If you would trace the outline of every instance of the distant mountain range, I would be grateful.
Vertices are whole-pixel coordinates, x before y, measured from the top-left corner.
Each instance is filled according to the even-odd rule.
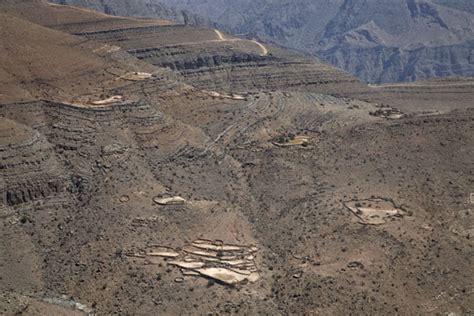
[[[307,53],[355,75],[365,81],[373,83],[408,81],[435,77],[456,76],[474,76],[474,1],[468,0],[276,0],[251,1],[247,0],[103,0],[99,1],[83,0],[56,0],[57,3],[80,5],[117,15],[155,17],[171,19],[183,23],[212,25],[230,33],[250,37],[254,37]]]

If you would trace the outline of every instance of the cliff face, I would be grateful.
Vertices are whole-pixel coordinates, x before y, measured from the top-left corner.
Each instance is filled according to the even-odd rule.
[[[347,71],[368,82],[388,82],[411,81],[428,78],[455,76],[472,76],[474,72],[474,56],[473,47],[474,43],[472,41],[455,45],[451,45],[432,47],[422,47],[411,50],[405,50],[400,48],[379,46],[375,47],[360,47],[344,44],[339,47],[320,52],[319,55],[322,59]]]
[[[378,1],[376,4],[367,0],[347,0],[341,7],[338,13],[328,24],[315,52],[323,59],[356,75],[360,78],[370,82],[410,81],[420,79],[455,75],[471,77],[474,73],[474,66],[472,62],[474,17],[468,12],[463,12],[432,3],[412,0],[402,1]]]
[[[350,0],[313,1],[307,0],[294,1],[282,0],[277,1],[263,0],[258,2],[246,0],[229,1],[223,0],[205,0],[199,1],[177,0],[94,1],[80,0],[63,0],[59,2],[87,6],[117,15],[151,16],[171,19],[192,24],[210,24],[234,34],[239,34],[250,37],[257,37],[316,56],[369,82],[375,83],[397,81],[406,81],[452,75],[473,76],[474,5],[468,0],[447,1],[443,0]]]

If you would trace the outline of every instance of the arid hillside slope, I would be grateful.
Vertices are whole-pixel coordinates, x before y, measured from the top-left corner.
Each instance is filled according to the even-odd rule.
[[[102,8],[94,2],[83,0],[61,0],[61,2],[103,10],[116,15],[166,17],[182,23],[216,26],[232,34],[240,34],[250,38],[255,37],[307,53],[348,72],[365,81],[375,83],[409,81],[439,77],[458,76],[473,76],[474,20],[473,5],[471,0],[444,1],[440,0],[300,0],[257,1],[243,0],[232,1],[222,0],[191,1],[187,0],[135,0],[103,1]]]
[[[0,313],[7,315],[97,315],[258,314],[268,315],[309,314],[470,314],[474,309],[473,250],[474,214],[474,130],[473,80],[457,79],[382,86],[367,86],[345,73],[259,41],[236,38],[211,28],[174,25],[161,21],[119,18],[68,7],[53,6],[41,1],[0,1],[2,41],[0,45],[0,246]]]

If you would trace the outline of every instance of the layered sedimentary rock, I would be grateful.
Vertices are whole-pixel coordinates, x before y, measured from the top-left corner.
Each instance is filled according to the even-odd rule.
[[[155,0],[155,4],[161,4],[178,11],[187,9],[204,19],[188,19],[188,22],[215,25],[234,34],[242,34],[252,37],[258,36],[268,41],[291,48],[304,51],[352,74],[363,80],[374,83],[403,81],[452,76],[474,76],[474,68],[472,60],[474,11],[471,0],[446,1],[442,0],[395,0],[374,1],[370,0],[300,1],[261,1],[257,3],[247,0],[231,1],[215,1]],[[150,10],[137,12],[127,8],[123,1],[117,1],[113,13],[120,15],[135,15],[150,16]],[[88,2],[75,0],[65,2],[83,6],[91,6]],[[179,15],[170,15],[172,19],[183,22]]]
[[[16,15],[37,21],[10,24],[20,36],[40,23],[55,28],[32,43],[41,57],[58,41],[56,56],[85,53],[96,61],[92,64],[78,58],[56,60],[59,77],[83,78],[66,70],[77,69],[93,80],[80,90],[47,77],[51,69],[41,69],[42,59],[29,58],[27,63],[17,63],[21,56],[34,56],[30,50],[9,52],[9,69],[32,74],[23,76],[59,88],[29,102],[18,102],[18,95],[12,92],[13,101],[3,97],[0,108],[0,235],[0,314],[72,314],[78,312],[101,314],[261,314],[265,315],[310,314],[462,314],[472,310],[472,217],[474,121],[472,80],[450,80],[381,86],[361,86],[353,78],[261,42],[234,38],[213,29],[158,25],[150,21],[110,17],[69,7],[49,6],[39,1],[6,2],[20,5]],[[1,77],[0,92],[19,85],[15,77]],[[15,48],[15,38],[8,37],[8,48]],[[0,26],[11,20],[0,19]],[[38,91],[25,84],[27,91]]]
[[[105,42],[110,45],[119,46],[139,59],[159,67],[165,67],[175,71],[187,82],[197,87],[207,89],[244,91],[254,89],[276,89],[284,87],[288,89],[296,89],[303,88],[322,92],[335,93],[342,90],[335,88],[335,84],[344,85],[353,89],[363,89],[362,85],[350,76],[329,66],[316,63],[296,54],[292,54],[271,46],[266,46],[258,42],[231,37],[213,29],[201,28],[192,28],[188,26],[177,25],[175,26],[160,26],[117,29],[106,31],[73,33],[92,39]]]
[[[4,118],[0,118],[0,132],[1,136],[0,153],[0,173],[1,177],[0,186],[1,202],[7,206],[12,206],[40,199],[45,199],[65,191],[67,184],[67,176],[64,169],[58,161],[51,144],[38,132],[26,126]]]

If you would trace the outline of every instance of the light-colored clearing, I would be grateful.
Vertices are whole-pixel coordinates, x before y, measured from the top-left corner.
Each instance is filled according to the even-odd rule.
[[[175,259],[168,262],[168,264],[179,268],[184,276],[201,276],[214,279],[221,282],[231,285],[247,280],[251,282],[256,282],[260,277],[255,261],[256,253],[258,249],[256,246],[250,246],[226,244],[220,240],[212,240],[199,239],[179,249],[175,249],[165,246],[152,246],[144,251],[145,255],[138,258],[155,257],[162,257]],[[128,256],[138,257],[139,256],[129,254]]]
[[[130,72],[132,73],[128,73],[119,77],[121,79],[132,81],[141,81],[146,80],[152,77],[152,74],[144,72]]]
[[[273,142],[273,144],[279,147],[285,147],[303,145],[308,145],[309,143],[311,138],[307,136],[298,135],[300,136],[296,136],[292,139],[285,143]]]
[[[205,263],[198,261],[193,262],[179,261],[172,261],[167,264],[177,266],[184,269],[197,269],[201,268],[205,266]]]
[[[228,245],[217,245],[201,243],[194,243],[196,242],[192,243],[193,246],[202,249],[220,251],[238,251],[242,250],[242,248],[238,246]]]
[[[380,199],[375,199],[371,200],[366,200],[358,202],[354,201],[348,202],[344,204],[354,215],[358,217],[361,224],[372,225],[381,225],[386,224],[388,219],[394,217],[401,217],[406,214],[404,211],[395,207],[392,202]]]
[[[156,203],[160,205],[183,205],[186,201],[184,198],[177,196],[173,197],[165,198],[158,198],[156,197],[152,200]]]
[[[223,98],[235,100],[246,100],[246,98],[242,95],[231,93],[233,94],[220,93],[215,91],[211,91],[203,90],[203,92],[212,97],[217,98]]]
[[[155,256],[169,258],[175,258],[179,256],[179,253],[172,251],[164,251],[160,252],[151,252],[147,253],[147,256]]]
[[[105,45],[99,48],[93,50],[93,53],[100,54],[106,54],[115,52],[121,50],[121,48],[117,46],[109,45]]]
[[[249,279],[249,276],[240,274],[225,268],[204,268],[202,269],[198,269],[195,271],[204,276],[210,277],[217,280],[227,284],[234,284],[239,283],[247,279],[250,281],[255,282],[258,278],[258,274]]]
[[[310,137],[306,136],[295,136],[295,138],[291,140],[286,144],[290,145],[301,145],[309,143]]]
[[[118,95],[102,100],[101,100],[90,102],[94,105],[106,105],[121,102],[123,99],[123,97],[119,95]]]

